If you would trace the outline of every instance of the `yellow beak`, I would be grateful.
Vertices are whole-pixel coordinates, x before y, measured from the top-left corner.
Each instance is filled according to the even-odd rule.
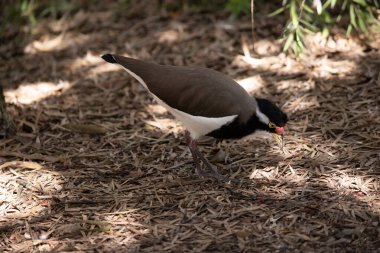
[[[273,138],[279,146],[283,153],[284,151],[284,146],[283,135],[279,135],[274,133],[273,135],[272,133]]]

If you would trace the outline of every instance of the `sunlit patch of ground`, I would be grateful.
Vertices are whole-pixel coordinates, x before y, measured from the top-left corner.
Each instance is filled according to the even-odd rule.
[[[59,83],[45,82],[41,82],[34,84],[22,84],[16,89],[5,92],[5,95],[7,102],[17,104],[31,104],[35,102],[38,102],[50,96],[56,95],[64,92],[71,87],[71,84],[67,82],[61,81]]]

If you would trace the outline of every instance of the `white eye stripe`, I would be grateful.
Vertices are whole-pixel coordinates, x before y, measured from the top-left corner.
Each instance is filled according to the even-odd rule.
[[[259,108],[256,109],[256,114],[261,122],[267,125],[270,122],[268,117],[259,110]]]

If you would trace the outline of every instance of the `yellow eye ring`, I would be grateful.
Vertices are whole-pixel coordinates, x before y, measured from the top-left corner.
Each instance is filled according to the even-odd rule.
[[[270,122],[268,124],[269,129],[270,128],[276,128],[277,127],[274,123]]]

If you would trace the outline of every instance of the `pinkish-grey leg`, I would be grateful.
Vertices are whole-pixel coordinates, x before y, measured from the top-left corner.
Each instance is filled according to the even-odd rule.
[[[197,144],[196,140],[192,139],[189,132],[187,131],[186,130],[185,135],[186,142],[189,148],[192,155],[195,166],[196,172],[200,177],[206,177],[207,175],[207,174],[202,168],[200,161],[196,152],[197,148]]]
[[[208,161],[201,153],[198,149],[197,145],[197,141],[191,138],[190,134],[187,130],[185,133],[186,142],[188,146],[193,157],[193,158],[195,165],[197,174],[202,177],[211,177],[216,179],[221,182],[230,182],[232,181],[228,178],[219,173],[219,171],[211,165]],[[211,172],[206,172],[202,167],[200,162],[203,162],[203,165]]]

